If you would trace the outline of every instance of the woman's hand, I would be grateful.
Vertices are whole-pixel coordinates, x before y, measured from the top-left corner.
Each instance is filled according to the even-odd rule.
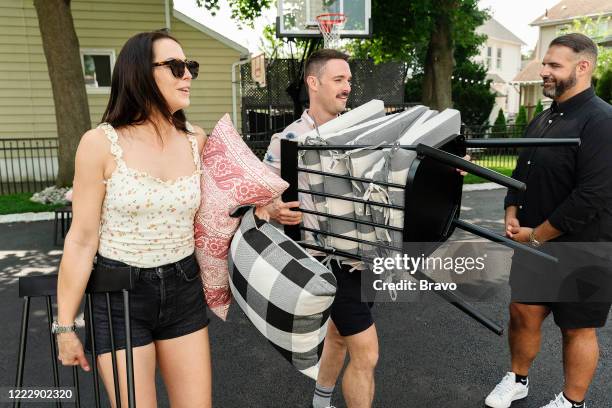
[[[299,211],[294,211],[290,209],[299,207],[299,201],[287,202],[283,202],[279,197],[265,206],[259,207],[255,210],[255,214],[261,219],[269,220],[271,218],[283,225],[299,225],[302,219],[302,213]]]
[[[75,332],[71,332],[69,333],[63,333],[57,334],[57,341],[59,353],[58,358],[64,366],[71,366],[80,365],[84,371],[90,371],[90,366],[85,356],[82,344]]]

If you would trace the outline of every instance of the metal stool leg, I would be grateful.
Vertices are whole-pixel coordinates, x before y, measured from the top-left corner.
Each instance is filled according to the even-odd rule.
[[[129,291],[125,289],[123,290],[124,312],[126,339],[126,360],[127,374],[128,398],[129,408],[135,408],[135,394],[134,371],[133,360],[132,339],[130,316]]]
[[[59,375],[58,360],[57,358],[58,354],[56,342],[55,337],[51,331],[51,327],[53,320],[52,304],[51,300],[51,296],[46,296],[46,304],[48,324],[48,329],[50,342],[51,356],[52,365],[53,373],[53,381],[56,388],[60,388],[60,380]],[[61,402],[58,400],[55,405],[59,408],[61,408]]]
[[[63,210],[61,213],[61,234],[62,240],[64,239],[65,235],[65,213]]]
[[[75,407],[80,408],[80,390],[79,385],[78,370],[77,366],[73,366],[72,372],[73,378],[73,383],[75,390]]]
[[[116,408],[121,408],[121,403],[118,372],[117,362],[116,355],[116,350],[112,318],[111,308],[110,293],[105,293],[106,299],[107,314],[109,323],[110,338],[111,344],[111,355],[113,372],[113,376],[115,395]]]
[[[88,293],[86,296],[86,304],[85,306],[88,312],[87,314],[89,330],[89,333],[91,341],[92,361],[92,369],[93,375],[95,404],[96,408],[100,408],[100,396],[98,374],[96,352],[95,336],[94,323],[92,301],[92,295]]]
[[[57,212],[55,212],[54,223],[54,245],[58,246],[58,230],[59,224],[58,226],[59,218],[59,213]]]
[[[17,371],[15,384],[15,388],[21,388],[23,384],[23,376],[24,372],[25,358],[27,339],[27,334],[29,318],[30,300],[32,299],[28,296],[24,296],[24,303],[22,315],[22,322],[21,326],[20,339]],[[20,401],[18,400],[13,403],[13,407],[20,407]]]

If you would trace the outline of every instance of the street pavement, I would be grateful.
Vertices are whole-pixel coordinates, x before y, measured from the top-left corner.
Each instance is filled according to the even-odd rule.
[[[375,407],[463,408],[484,407],[484,398],[509,368],[509,354],[506,337],[495,335],[448,303],[430,299],[426,302],[396,303],[380,303],[373,308],[380,341],[380,357],[376,375]],[[213,361],[213,390],[214,406],[226,408],[259,407],[310,407],[314,382],[291,367],[263,338],[249,322],[241,311],[234,304],[225,323],[213,317],[209,326]],[[17,284],[21,275],[56,273],[62,248],[53,246],[53,224],[50,220],[27,223],[0,224],[0,315],[3,321],[0,331],[0,387],[13,385],[15,380],[22,302],[18,297]],[[513,408],[537,408],[549,402],[563,387],[560,333],[550,317],[545,323],[541,352],[530,373],[531,390],[528,399],[513,404]],[[49,339],[46,329],[46,309],[43,299],[34,299],[31,307],[25,381],[28,386],[50,386],[52,382]],[[502,202],[505,189],[464,192],[461,218],[498,232],[503,232]],[[599,331],[601,354],[599,366],[588,397],[589,408],[612,408],[612,320],[610,316],[607,326]],[[506,290],[487,303],[474,304],[478,309],[505,327],[508,321],[507,306],[510,292]],[[94,406],[90,374],[80,373],[83,407]],[[158,375],[158,399],[160,407],[169,406],[162,383]],[[334,395],[333,404],[338,408],[345,407],[339,385]],[[62,384],[71,385],[71,370],[61,368]],[[452,239],[475,238],[466,233],[456,232]],[[50,406],[30,403],[23,407]]]

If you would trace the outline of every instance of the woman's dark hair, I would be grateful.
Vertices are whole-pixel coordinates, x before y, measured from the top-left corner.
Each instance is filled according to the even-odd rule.
[[[118,55],[112,76],[110,98],[101,122],[107,122],[116,128],[145,123],[156,110],[178,129],[189,133],[186,127],[186,118],[183,110],[179,110],[172,114],[164,98],[155,81],[153,74],[153,42],[162,39],[170,39],[180,44],[177,40],[164,30],[136,34],[126,42]],[[160,133],[155,123],[153,123],[158,134]]]

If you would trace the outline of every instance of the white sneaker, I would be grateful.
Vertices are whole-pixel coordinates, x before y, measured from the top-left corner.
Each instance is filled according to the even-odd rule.
[[[525,398],[528,394],[529,384],[527,378],[526,383],[516,382],[516,377],[514,372],[508,372],[500,382],[496,386],[493,391],[489,394],[485,400],[485,405],[491,408],[509,408],[513,401],[519,400]]]
[[[563,393],[559,393],[561,394],[557,395],[555,400],[550,401],[550,403],[540,408],[573,408],[577,407],[586,408],[586,404],[582,405],[575,405],[570,402],[564,397]]]

